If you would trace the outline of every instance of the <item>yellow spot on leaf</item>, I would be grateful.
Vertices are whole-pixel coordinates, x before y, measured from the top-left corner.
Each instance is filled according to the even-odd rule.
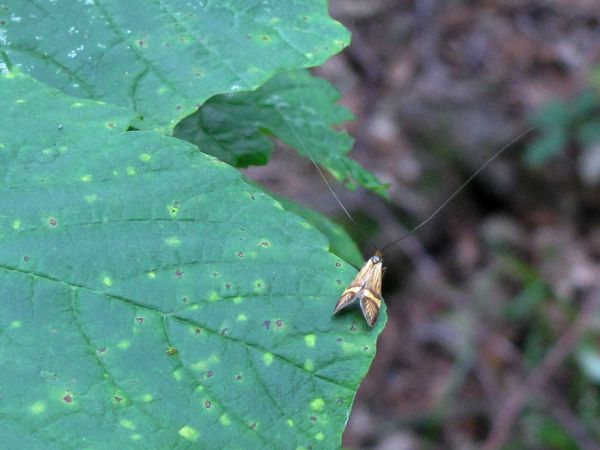
[[[226,414],[222,414],[220,418],[220,421],[223,426],[227,426],[231,425],[231,420]]]
[[[152,394],[144,394],[142,397],[142,401],[147,402],[151,402],[154,398]]]
[[[136,171],[134,167],[130,166],[129,165],[126,169],[126,171],[127,175],[131,176],[136,175],[137,172]]]
[[[93,178],[91,174],[87,174],[80,177],[80,181],[87,183],[91,182]]]
[[[151,271],[147,273],[147,277],[150,279],[154,279],[158,276],[157,275],[155,272]]]
[[[313,334],[307,334],[309,335],[305,335],[304,339],[305,343],[308,347],[315,347],[316,341],[316,336]]]
[[[178,432],[178,434],[188,441],[192,441],[192,442],[197,440],[200,434],[200,432],[191,426],[185,425]]]
[[[270,366],[272,363],[274,359],[274,355],[271,353],[265,353],[263,356],[263,362],[264,362],[266,366]]]
[[[342,345],[342,350],[347,353],[353,353],[357,351],[359,347],[354,344],[346,342],[343,342]]]
[[[291,419],[287,419],[287,422],[288,426],[293,427],[294,425],[294,421]]]
[[[138,441],[142,439],[142,435],[138,433],[134,433],[130,435],[130,439],[134,441]]]
[[[131,344],[132,343],[128,340],[123,340],[118,343],[117,343],[116,347],[122,350],[125,350],[129,348]]]
[[[113,284],[113,282],[111,278],[107,276],[104,276],[102,280],[103,284],[107,286],[112,286]]]
[[[211,291],[208,295],[207,299],[212,302],[220,299],[220,294],[215,291]]]
[[[135,424],[131,420],[125,419],[121,419],[119,422],[119,423],[121,427],[133,430],[136,428]]]
[[[21,328],[23,324],[22,321],[17,321],[19,320],[11,322],[10,326],[12,329],[16,329]]]
[[[151,154],[143,153],[139,155],[139,159],[144,162],[149,162],[152,158]]]
[[[321,398],[316,398],[310,402],[310,406],[313,411],[322,411],[324,408],[325,407],[325,403],[323,399]]]
[[[305,370],[310,371],[310,372],[314,371],[314,364],[311,359],[306,359],[303,366]]]
[[[238,315],[236,320],[239,322],[242,322],[247,321],[247,316],[244,314],[242,313]]]
[[[90,195],[85,195],[84,197],[86,201],[86,202],[90,203],[94,203],[97,199],[97,195],[95,194],[88,194]]]
[[[233,300],[234,304],[241,304],[244,300],[244,298],[240,296],[235,296],[237,297],[233,297],[232,302]]]
[[[177,381],[181,381],[183,378],[183,373],[181,369],[178,369],[172,372],[174,373],[172,374],[173,378]]]
[[[82,107],[83,105],[83,103],[79,102],[74,102],[71,106],[71,107],[76,108]]]
[[[323,441],[325,438],[325,434],[322,432],[320,432],[315,435],[315,439],[318,441]]]
[[[36,414],[36,415],[45,412],[46,406],[43,402],[39,401],[32,404],[29,409],[30,409],[31,413]]]
[[[18,230],[21,226],[21,221],[19,219],[15,219],[12,224],[12,228],[15,230]]]
[[[181,240],[176,236],[170,236],[165,239],[165,243],[170,246],[175,247],[180,245],[181,244]]]
[[[212,367],[220,362],[220,359],[218,355],[214,354],[212,354],[209,358],[197,361],[191,365],[191,368],[196,371],[205,371],[211,367]]]

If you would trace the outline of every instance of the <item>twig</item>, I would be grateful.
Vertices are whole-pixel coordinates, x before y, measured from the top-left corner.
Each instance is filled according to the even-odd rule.
[[[584,450],[600,450],[600,443],[588,431],[581,423],[578,417],[575,416],[564,400],[555,389],[549,391],[545,389],[546,398],[540,400],[543,404],[552,415],[572,437],[577,442],[577,448]]]
[[[534,369],[520,386],[513,390],[500,408],[494,420],[490,434],[483,446],[483,450],[498,450],[508,440],[513,424],[528,400],[530,395],[541,388],[555,372],[577,344],[583,334],[587,329],[593,313],[600,303],[600,296],[597,291],[592,290],[585,299],[578,316],[571,326],[548,352],[540,364]]]

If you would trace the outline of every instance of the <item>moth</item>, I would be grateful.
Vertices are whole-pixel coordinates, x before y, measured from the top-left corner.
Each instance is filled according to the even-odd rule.
[[[383,261],[383,252],[388,248],[396,244],[414,233],[429,222],[443,209],[487,166],[514,143],[536,128],[530,127],[497,151],[490,157],[469,177],[434,211],[424,220],[407,232],[375,252],[374,256],[369,258],[351,283],[343,292],[334,308],[333,316],[341,311],[358,303],[368,325],[372,328],[378,317],[382,301],[381,295],[382,277],[384,272]],[[313,159],[313,162],[333,195],[343,210],[352,222],[356,223],[339,199],[316,164]]]
[[[335,307],[333,313],[334,315],[347,308],[353,306],[358,303],[365,319],[368,325],[372,327],[375,323],[378,317],[382,301],[381,294],[382,277],[384,272],[383,263],[383,255],[381,251],[377,250],[374,256],[368,259],[350,285],[344,290]]]
[[[384,270],[383,265],[383,252],[391,246],[396,244],[414,233],[429,222],[455,198],[476,176],[505,151],[522,138],[537,127],[532,126],[521,133],[494,153],[473,173],[434,211],[423,221],[401,236],[376,251],[374,255],[370,258],[366,262],[349,286],[344,290],[333,311],[333,316],[345,309],[358,303],[368,325],[372,328],[378,317],[382,301],[381,294],[382,278]],[[294,127],[288,120],[277,104],[274,105],[300,144],[305,155],[309,158],[337,203],[352,223],[360,230],[359,226],[337,195],[310,151]],[[371,241],[375,248],[378,247]]]

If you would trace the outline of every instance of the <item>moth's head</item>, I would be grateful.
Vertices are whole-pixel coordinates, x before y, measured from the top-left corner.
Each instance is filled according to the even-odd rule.
[[[379,250],[378,249],[375,253],[375,255],[371,257],[371,262],[374,264],[378,264],[382,263],[383,259],[383,255],[381,251]]]

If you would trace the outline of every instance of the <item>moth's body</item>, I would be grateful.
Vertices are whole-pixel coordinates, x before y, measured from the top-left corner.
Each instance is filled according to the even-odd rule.
[[[377,319],[381,305],[381,287],[383,271],[383,256],[381,251],[377,250],[374,256],[368,259],[362,268],[349,286],[344,291],[339,299],[333,312],[335,314],[348,307],[353,305],[358,301],[364,317],[369,326],[373,326]]]

